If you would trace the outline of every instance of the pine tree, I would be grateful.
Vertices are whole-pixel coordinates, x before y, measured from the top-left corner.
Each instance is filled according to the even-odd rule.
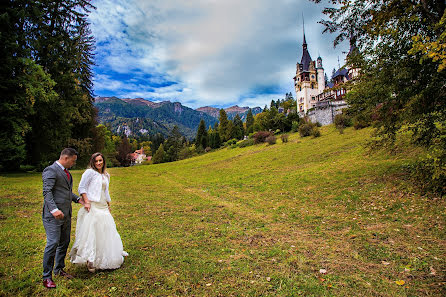
[[[253,132],[254,118],[252,112],[251,107],[248,111],[246,121],[246,134],[254,133]]]
[[[205,123],[203,119],[202,119],[198,127],[196,137],[195,143],[197,147],[200,146],[204,149],[208,146],[208,134],[205,127]]]
[[[131,160],[129,156],[130,153],[132,153],[132,149],[129,141],[126,135],[124,134],[122,138],[119,146],[117,151],[117,155],[116,159],[120,162],[121,166],[125,167],[130,166],[131,162]]]
[[[224,109],[220,109],[219,114],[219,131],[221,142],[225,142],[226,141],[230,139],[226,137],[229,135],[228,134],[227,129],[228,131],[228,120],[227,115]]]
[[[231,139],[235,138],[235,128],[234,124],[232,120],[229,120],[228,123],[226,133],[226,138],[225,136],[226,141]]]
[[[151,150],[152,152],[156,152],[161,144],[164,143],[165,139],[162,134],[158,133],[150,137],[151,145]]]
[[[212,133],[208,133],[209,137],[209,146],[214,149],[219,148],[221,145],[221,141],[219,133],[219,128],[218,123],[215,123],[214,128],[209,130],[212,130]]]
[[[175,125],[172,129],[169,136],[166,141],[165,143],[164,150],[166,150],[166,161],[170,162],[178,160],[179,156],[178,155],[183,145],[183,137],[179,130],[178,126]]]
[[[274,107],[276,107],[276,102],[273,100],[271,100],[270,107],[270,109]]]
[[[165,145],[161,144],[160,145],[152,159],[152,160],[154,164],[163,163],[165,159],[165,155],[164,146]]]
[[[233,120],[234,126],[234,138],[239,139],[239,140],[243,138],[244,134],[244,130],[243,123],[241,119],[239,114],[237,114],[234,118],[234,122]]]
[[[72,142],[92,147],[91,140],[94,135],[95,119],[95,110],[93,106],[91,72],[93,45],[94,41],[88,28],[87,14],[92,7],[90,1],[78,0],[53,1],[17,0],[6,0],[0,7],[0,25],[1,29],[0,40],[1,47],[0,52],[0,88],[3,95],[0,112],[0,124],[7,134],[0,133],[0,154],[20,165],[25,153],[28,162],[42,168],[58,157],[61,148]],[[12,149],[12,141],[16,149]],[[4,167],[9,165],[0,164]]]

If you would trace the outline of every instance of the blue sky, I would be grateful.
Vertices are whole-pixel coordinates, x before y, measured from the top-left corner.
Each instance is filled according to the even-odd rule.
[[[208,106],[223,108],[234,105],[255,107],[269,104],[273,99],[284,98],[285,93],[290,92],[295,96],[292,79],[302,55],[302,16],[305,20],[305,32],[309,51],[313,60],[321,55],[325,72],[330,76],[333,68],[338,68],[338,57],[342,66],[348,47],[346,43],[333,49],[334,35],[322,34],[323,25],[316,23],[324,17],[321,12],[325,6],[304,0],[102,0],[94,0],[93,4],[98,8],[89,15],[92,32],[96,40],[94,76],[94,91],[96,96],[116,96],[120,98],[142,98],[154,101],[176,101],[193,108]]]

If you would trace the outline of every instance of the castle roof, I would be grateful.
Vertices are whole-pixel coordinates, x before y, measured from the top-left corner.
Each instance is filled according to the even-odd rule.
[[[344,68],[340,68],[342,69],[338,69],[333,76],[333,78],[337,77],[338,76],[344,76],[348,78],[348,70]]]
[[[300,65],[301,64],[303,68],[302,70],[305,71],[309,71],[309,67],[312,60],[310,55],[307,49],[307,45],[305,36],[305,32],[304,34],[303,43],[303,52]]]

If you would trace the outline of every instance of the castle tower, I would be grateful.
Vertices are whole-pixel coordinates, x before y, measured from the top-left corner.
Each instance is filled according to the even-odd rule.
[[[319,83],[321,83],[325,86],[325,82],[322,65],[322,59],[320,59],[320,70],[317,71],[315,63],[312,59],[308,51],[305,34],[303,31],[303,50],[302,55],[301,62],[296,64],[296,76],[293,78],[294,80],[297,104],[297,112],[306,113],[308,109],[312,108],[316,106],[316,96],[320,93],[319,89],[320,89]],[[319,74],[321,74],[321,78],[319,78]]]
[[[349,56],[358,55],[359,53],[359,51],[357,47],[356,46],[356,39],[353,35],[350,39],[350,48],[348,53],[346,59],[347,60]],[[354,79],[358,77],[360,69],[358,68],[354,65],[348,65],[348,73],[349,79]]]
[[[318,92],[321,93],[324,91],[325,87],[325,80],[324,69],[322,65],[322,58],[319,56],[317,59],[317,74],[318,88]]]

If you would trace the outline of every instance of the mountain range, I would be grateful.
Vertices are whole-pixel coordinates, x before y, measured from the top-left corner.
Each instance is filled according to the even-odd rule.
[[[207,127],[212,126],[218,121],[219,113],[220,109],[207,106],[194,109],[185,106],[178,102],[172,102],[168,101],[156,102],[151,101],[141,98],[128,98],[122,99],[115,97],[96,97],[94,104],[98,110],[98,122],[104,124],[108,124],[114,133],[119,133],[123,132],[128,136],[134,136],[153,135],[157,133],[168,136],[171,129],[176,125],[179,129],[181,133],[189,139],[194,139],[197,128],[201,119],[203,119]],[[233,119],[238,113],[243,121],[250,107],[233,106],[225,109],[229,119]],[[253,116],[263,111],[259,106],[252,109]]]

